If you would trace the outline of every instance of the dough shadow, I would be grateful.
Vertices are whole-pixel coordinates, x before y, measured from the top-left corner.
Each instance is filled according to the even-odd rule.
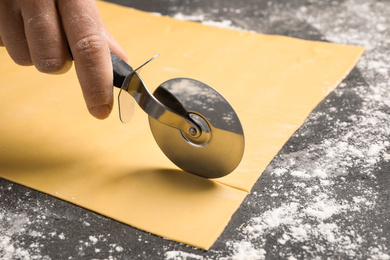
[[[154,183],[150,186],[157,186],[155,185],[163,186],[169,189],[173,189],[177,191],[185,190],[186,192],[190,192],[192,193],[208,191],[215,189],[218,184],[211,180],[197,176],[181,170],[165,168],[147,168],[143,169],[128,170],[119,177],[112,180],[112,184],[119,182],[129,182],[130,187],[136,183]],[[145,187],[145,189],[149,189],[152,187]]]
[[[15,153],[11,154],[4,151],[0,153],[0,173],[13,174],[33,172],[36,172],[40,170],[45,170],[63,168],[67,168],[71,167],[76,164],[80,163],[80,158],[77,157],[70,154],[49,154],[49,153],[38,155],[30,152],[25,154],[22,150],[17,154]]]

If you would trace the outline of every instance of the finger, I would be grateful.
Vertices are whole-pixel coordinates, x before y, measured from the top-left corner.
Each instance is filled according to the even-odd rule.
[[[23,20],[19,9],[15,6],[13,1],[0,1],[0,33],[2,41],[3,46],[5,46],[10,56],[14,61],[16,63],[20,65],[32,65],[32,61],[30,55],[24,30]]]
[[[104,24],[105,34],[106,37],[109,45],[110,50],[120,57],[123,60],[127,62],[128,61],[128,57],[124,50],[122,48],[109,31],[106,25],[107,24]]]
[[[58,13],[55,2],[52,0],[36,0],[32,1],[24,1],[21,11],[24,21],[24,26],[30,53],[32,61],[38,70],[42,72],[56,74],[66,72],[71,66],[71,59]]]
[[[92,115],[100,119],[107,118],[112,109],[113,103],[113,74],[108,42],[104,34],[104,27],[95,0],[80,0],[76,1],[70,0],[59,0],[58,7],[67,38],[73,55],[76,70],[88,109]]]

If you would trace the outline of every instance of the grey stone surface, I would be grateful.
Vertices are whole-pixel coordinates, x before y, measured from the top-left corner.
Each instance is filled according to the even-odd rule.
[[[165,239],[136,229],[87,210],[19,185],[0,179],[0,258],[13,259],[241,259],[390,259],[390,176],[390,51],[390,1],[381,0],[339,0],[335,1],[305,0],[274,1],[254,0],[243,1],[233,0],[198,1],[172,0],[115,0],[114,2],[143,10],[195,21],[269,34],[278,34],[307,39],[366,46],[366,52],[356,67],[337,89],[328,96],[312,113],[301,128],[293,135],[262,175],[219,239],[209,251],[205,251]]]

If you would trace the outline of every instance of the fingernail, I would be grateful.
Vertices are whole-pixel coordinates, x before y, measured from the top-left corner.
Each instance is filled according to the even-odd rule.
[[[111,112],[111,106],[108,105],[108,104],[104,104],[106,105],[102,105],[89,108],[90,114],[99,119],[104,119],[108,117]]]

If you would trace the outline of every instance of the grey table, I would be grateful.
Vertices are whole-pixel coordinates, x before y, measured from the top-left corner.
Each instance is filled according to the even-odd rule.
[[[205,251],[158,237],[25,187],[0,179],[0,258],[19,259],[243,259],[377,259],[390,259],[390,226],[389,222],[390,204],[390,77],[390,2],[385,0],[297,0],[281,1],[249,0],[245,1],[233,0],[159,0],[118,0],[113,2],[143,10],[200,22],[268,34],[278,34],[312,40],[317,40],[366,46],[366,51],[358,65],[336,90],[327,97],[313,112],[303,125],[292,137],[275,158],[260,178],[221,236],[209,251]]]

